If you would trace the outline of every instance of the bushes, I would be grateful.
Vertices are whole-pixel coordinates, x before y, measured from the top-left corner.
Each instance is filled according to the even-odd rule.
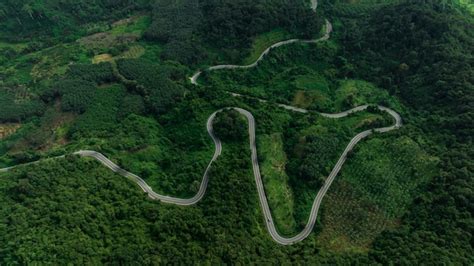
[[[70,66],[68,71],[67,76],[72,79],[80,79],[92,82],[99,84],[108,83],[115,81],[116,79],[113,72],[112,67],[110,63],[101,63],[99,64],[75,64]]]
[[[158,66],[144,60],[137,59],[135,60],[120,60],[118,63],[118,68],[121,74],[125,76],[128,79],[134,80],[139,84],[143,86],[143,91],[138,91],[144,96],[146,105],[148,110],[155,115],[159,115],[166,112],[180,101],[184,92],[184,88],[169,79],[170,73],[171,75],[170,69],[162,66]]]
[[[118,117],[119,107],[122,101],[126,96],[126,92],[124,86],[113,86],[103,90],[97,90],[92,100],[87,109],[77,120],[74,124],[69,133],[75,137],[103,137],[111,134],[118,121]]]
[[[224,110],[224,111],[217,113],[213,124],[213,128],[215,133],[217,137],[223,140],[230,141],[240,140],[244,139],[247,134],[247,122],[241,114],[234,110]]]
[[[472,208],[465,204],[473,196],[472,189],[473,179],[467,177],[466,173],[472,170],[472,141],[473,131],[472,122],[474,97],[473,92],[472,44],[474,40],[472,28],[472,17],[466,16],[446,5],[432,1],[422,3],[404,0],[401,4],[385,7],[361,20],[346,19],[341,22],[346,26],[341,38],[345,57],[354,63],[357,75],[373,82],[400,96],[402,100],[412,111],[406,123],[418,126],[428,140],[417,140],[440,159],[441,169],[431,181],[426,191],[420,194],[402,220],[400,228],[386,232],[379,236],[373,245],[373,250],[369,252],[369,258],[379,263],[412,264],[422,263],[435,264],[468,264],[473,261],[472,240],[470,236],[472,231]]]
[[[82,113],[85,112],[89,105],[93,101],[96,91],[96,85],[90,81],[80,80],[64,80],[56,83],[52,88],[52,89],[46,92],[43,97],[51,100],[51,96],[55,97],[56,96],[61,96],[61,107],[63,111],[70,111],[78,113]]]
[[[212,0],[200,1],[196,0],[186,1],[169,1],[157,0],[154,6],[153,15],[153,21],[145,36],[149,40],[164,42],[165,48],[162,55],[164,59],[176,60],[184,64],[197,64],[208,56],[204,47],[215,47],[220,49],[220,53],[230,58],[237,57],[233,54],[241,52],[243,48],[249,48],[252,39],[259,34],[270,31],[276,28],[282,28],[296,36],[304,38],[314,37],[319,32],[322,24],[322,18],[313,12],[306,1],[290,1],[280,0],[276,1],[252,0]],[[225,52],[221,51],[225,49],[230,49]]]
[[[123,0],[110,1],[108,0],[100,0],[91,2],[86,0],[74,1],[63,1],[59,2],[47,0],[30,1],[28,0],[5,0],[0,3],[0,30],[2,37],[12,41],[22,41],[34,37],[36,41],[43,40],[49,42],[53,42],[58,40],[73,39],[83,31],[81,25],[94,22],[121,18],[134,11],[148,7],[148,0],[133,1]]]
[[[5,90],[0,90],[0,122],[18,122],[23,120],[29,117],[42,114],[44,112],[45,108],[44,104],[40,101],[36,99],[27,100],[18,102],[13,94]]]

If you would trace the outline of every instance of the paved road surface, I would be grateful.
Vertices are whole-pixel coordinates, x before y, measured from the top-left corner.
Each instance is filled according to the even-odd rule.
[[[314,200],[308,221],[303,230],[298,234],[292,237],[287,238],[282,236],[277,232],[268,203],[263,184],[259,167],[256,145],[255,126],[255,120],[252,114],[246,110],[235,107],[225,108],[228,109],[234,109],[246,117],[248,122],[249,142],[251,153],[252,166],[259,197],[267,228],[272,238],[278,243],[284,245],[292,244],[303,240],[311,233],[314,227],[321,202],[327,191],[344,164],[348,154],[359,141],[375,132],[387,132],[398,128],[402,126],[401,118],[398,113],[388,108],[382,106],[378,106],[379,109],[388,113],[394,118],[395,122],[393,126],[364,131],[356,135],[349,143],[342,154]],[[213,141],[215,146],[215,152],[204,173],[199,190],[194,197],[185,199],[173,197],[156,193],[142,178],[121,168],[109,159],[99,152],[87,150],[81,150],[74,153],[76,155],[94,158],[113,171],[135,182],[151,199],[158,200],[167,203],[179,205],[191,205],[195,204],[201,200],[205,194],[209,179],[208,173],[214,161],[221,155],[222,149],[221,141],[214,135],[213,126],[215,115],[223,110],[219,110],[210,115],[207,121],[207,130],[209,135]],[[328,39],[332,30],[332,25],[326,20],[326,33],[322,38],[315,40],[306,40],[292,39],[274,44],[265,50],[258,59],[257,61],[252,64],[244,66],[230,65],[219,65],[208,68],[209,71],[221,69],[244,68],[248,68],[255,67],[270,50],[277,47],[291,43],[298,42],[310,43],[322,41]],[[369,105],[364,105],[343,112],[334,114],[318,113],[325,117],[337,119],[366,109]],[[278,106],[296,112],[306,113],[310,111],[304,109],[282,104],[278,104]],[[10,171],[19,166],[31,165],[44,161],[43,160],[38,161],[6,168],[0,169],[0,173]],[[202,72],[199,71],[190,78],[192,83],[197,85],[197,79]],[[316,11],[317,5],[317,0],[311,0],[311,8]],[[239,94],[228,92],[235,97],[245,97]],[[50,160],[64,157],[65,155],[51,158],[45,160]],[[260,99],[256,99],[263,103],[267,100]]]
[[[327,19],[326,21],[325,32],[324,36],[318,39],[309,40],[295,39],[291,39],[275,43],[269,47],[264,51],[262,53],[259,57],[254,63],[247,65],[221,65],[211,66],[203,71],[212,71],[224,69],[243,69],[252,68],[258,65],[258,63],[273,49],[285,45],[298,42],[303,43],[315,43],[327,40],[330,38],[330,34],[332,31],[332,25]],[[193,76],[189,78],[192,84],[197,85],[197,80],[203,72],[202,70],[198,70]],[[315,12],[318,4],[317,0],[311,0],[311,7]]]
[[[246,110],[235,107],[225,108],[228,109],[234,109],[246,117],[248,122],[249,141],[253,171],[258,192],[260,202],[268,231],[274,240],[278,243],[284,245],[292,244],[300,241],[304,239],[311,233],[315,223],[320,205],[323,198],[335,178],[339,172],[346,159],[347,155],[359,141],[368,136],[374,131],[382,133],[396,129],[402,126],[401,118],[396,112],[388,108],[382,106],[378,106],[379,109],[387,112],[394,118],[395,122],[393,126],[364,131],[356,135],[349,143],[314,200],[308,221],[304,229],[300,233],[295,236],[288,238],[281,236],[276,229],[268,203],[263,184],[259,167],[256,145],[255,126],[255,120],[252,114]],[[194,197],[185,199],[173,197],[156,193],[142,178],[121,168],[109,159],[99,152],[87,150],[76,151],[74,154],[85,157],[91,157],[97,160],[113,171],[135,182],[151,199],[158,200],[167,203],[186,206],[195,204],[202,199],[206,191],[209,179],[208,173],[213,162],[221,155],[222,149],[221,141],[215,135],[213,129],[213,122],[216,114],[223,110],[218,110],[211,115],[207,121],[207,130],[209,135],[213,141],[215,146],[215,152],[204,173],[199,190]],[[343,117],[355,112],[361,111],[366,109],[368,105],[364,105],[336,114],[330,114],[320,113],[321,115],[331,118],[338,118]],[[297,112],[306,113],[310,111],[300,108],[292,108],[286,105],[278,105],[281,107]],[[19,166],[17,166],[1,169],[0,172],[7,172]],[[48,159],[48,160],[65,157],[63,155]],[[42,161],[38,161],[22,165],[34,164]]]

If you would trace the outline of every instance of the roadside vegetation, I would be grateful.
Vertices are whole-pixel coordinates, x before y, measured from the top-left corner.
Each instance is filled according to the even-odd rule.
[[[66,264],[72,261],[82,264],[295,264],[472,264],[472,150],[472,82],[472,16],[450,5],[404,1],[332,1],[320,3],[317,15],[309,9],[307,1],[163,1],[62,1],[59,9],[51,0],[0,2],[0,168],[86,149],[98,150],[125,169],[144,178],[158,193],[182,197],[194,196],[215,147],[206,131],[206,119],[216,110],[231,106],[245,108],[255,115],[258,152],[264,185],[278,231],[291,237],[306,224],[312,201],[350,139],[363,130],[391,125],[392,118],[374,108],[377,103],[401,113],[405,127],[387,134],[375,134],[357,145],[323,200],[314,233],[295,246],[277,246],[268,234],[260,208],[251,166],[245,120],[237,112],[220,112],[214,126],[223,143],[223,154],[212,168],[208,189],[202,201],[191,207],[178,207],[149,200],[138,187],[92,160],[72,156],[22,167],[0,175],[0,264]],[[273,49],[256,68],[204,72],[197,87],[190,84],[187,77],[197,69],[220,63],[250,63],[271,43],[288,38],[308,38],[318,36],[325,17],[333,23],[335,30],[328,41],[315,44],[293,44]],[[302,114],[276,107],[274,103],[283,103],[319,112],[335,113],[364,104],[372,104],[367,110],[339,119],[326,118],[314,112]],[[232,97],[228,91],[253,97]],[[260,103],[255,97],[270,101]]]

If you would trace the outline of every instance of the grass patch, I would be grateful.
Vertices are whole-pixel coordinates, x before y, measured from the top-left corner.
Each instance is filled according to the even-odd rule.
[[[268,47],[277,42],[285,40],[291,38],[291,34],[286,31],[282,29],[276,29],[262,34],[261,34],[254,39],[252,44],[252,48],[250,50],[250,54],[243,60],[243,64],[250,64],[256,61],[260,56]]]
[[[92,61],[93,64],[98,64],[104,62],[109,62],[113,60],[113,56],[110,54],[100,54],[93,57]]]
[[[129,59],[139,58],[145,54],[145,49],[143,46],[139,45],[133,45],[126,51],[119,56],[118,57],[118,58]]]
[[[379,89],[372,84],[368,82],[359,80],[343,80],[339,82],[339,88],[335,92],[334,99],[337,110],[344,110],[365,104],[370,103],[377,104],[381,104],[387,106],[393,107],[397,107],[399,105],[393,100],[392,100],[387,91]]]
[[[151,22],[151,17],[149,16],[136,16],[130,18],[124,19],[116,22],[112,24],[112,28],[110,31],[113,35],[134,34],[141,36],[149,26]]]
[[[331,96],[330,85],[324,76],[320,75],[316,73],[310,73],[312,74],[300,75],[294,79],[293,84],[298,90],[295,91],[293,100],[292,101],[292,105],[304,108],[308,108],[312,106],[323,106],[331,101]]]
[[[279,232],[289,235],[295,232],[296,226],[293,211],[294,201],[291,188],[288,185],[288,177],[285,171],[287,160],[283,145],[282,135],[277,133],[275,134],[258,136],[258,149],[260,157],[263,158],[261,165],[261,171],[265,188],[272,214],[275,218],[275,222]]]
[[[297,76],[294,81],[295,86],[300,89],[303,90],[315,90],[320,91],[324,93],[329,93],[330,87],[329,89],[329,84],[325,77],[321,75],[314,73],[309,74]]]
[[[15,50],[16,52],[20,52],[29,46],[25,43],[12,43],[4,42],[0,41],[0,49],[7,48],[9,48]]]

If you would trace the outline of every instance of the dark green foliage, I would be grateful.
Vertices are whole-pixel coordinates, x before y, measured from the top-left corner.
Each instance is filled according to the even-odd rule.
[[[0,176],[0,264],[204,264],[466,264],[472,264],[473,154],[473,20],[443,4],[409,1],[368,8],[356,8],[349,12],[320,3],[335,28],[331,41],[314,45],[295,44],[273,50],[255,69],[219,72],[219,79],[206,72],[202,78],[202,86],[185,88],[191,64],[231,58],[236,61],[241,59],[252,39],[261,33],[280,28],[298,37],[312,37],[319,31],[323,18],[309,10],[307,1],[267,1],[229,0],[153,1],[153,22],[147,32],[146,59],[171,59],[185,64],[142,60],[118,60],[117,66],[106,63],[97,65],[72,64],[63,77],[61,70],[51,79],[31,79],[32,64],[48,68],[50,63],[39,64],[43,58],[30,54],[14,67],[10,62],[50,43],[72,40],[85,33],[85,24],[119,19],[138,10],[152,8],[147,1],[50,1],[8,0],[0,2],[0,35],[11,41],[35,40],[22,48],[0,47],[0,78],[10,79],[3,84],[29,83],[33,92],[26,100],[10,90],[0,92],[0,122],[28,120],[15,134],[0,142],[0,164],[5,166],[38,159],[40,155],[61,154],[85,148],[100,150],[125,168],[144,177],[156,191],[175,196],[193,196],[214,149],[205,129],[205,121],[212,112],[226,106],[240,106],[252,111],[257,121],[257,136],[275,133],[281,135],[287,165],[277,165],[286,169],[295,204],[293,213],[297,229],[303,226],[312,200],[351,137],[361,130],[389,123],[373,105],[362,123],[353,116],[346,118],[350,126],[342,126],[313,114],[299,115],[270,107],[255,100],[229,97],[224,91],[237,91],[279,102],[294,103],[296,91],[304,91],[303,100],[308,99],[307,108],[332,112],[370,102],[390,106],[403,113],[405,127],[382,137],[375,133],[368,141],[363,153],[356,147],[337,180],[347,186],[338,188],[357,205],[345,216],[331,222],[348,221],[346,229],[358,233],[374,227],[364,225],[383,210],[391,220],[389,229],[353,250],[325,250],[334,243],[321,243],[321,223],[329,213],[327,200],[338,199],[328,194],[324,200],[315,232],[302,242],[291,246],[281,246],[274,243],[266,232],[251,171],[247,138],[247,121],[234,111],[219,113],[214,124],[216,135],[224,140],[222,157],[212,166],[208,190],[201,203],[188,207],[178,207],[150,201],[137,186],[95,162],[68,156],[58,161],[24,167]],[[417,158],[406,147],[416,147],[430,158],[439,157],[440,165],[412,162]],[[69,121],[52,122],[63,118],[54,104],[61,104],[62,111],[72,111]],[[396,200],[383,199],[374,203],[374,196],[397,193]],[[364,92],[359,80],[367,80],[377,85]],[[49,144],[51,132],[62,140]],[[66,62],[79,60],[80,55],[74,54]],[[383,224],[371,233],[376,235],[385,228]],[[400,169],[397,173],[384,174],[387,169]],[[150,54],[148,49],[153,46],[159,52]],[[346,78],[358,81],[348,85]],[[385,88],[392,97],[377,88]],[[37,91],[48,110],[36,95]]]
[[[184,1],[178,0],[163,0],[154,2],[153,11],[153,21],[145,36],[150,39],[163,42],[167,42],[173,39],[181,37],[191,37],[201,18],[199,7],[199,1],[197,0]]]
[[[308,38],[319,32],[321,23],[321,18],[310,9],[308,1],[291,1],[279,0],[275,1],[249,0],[209,0],[203,2],[202,11],[204,15],[203,28],[206,32],[207,38],[210,42],[221,47],[246,47],[250,42],[250,38],[260,33],[266,32],[278,27],[284,28],[291,32],[297,32],[302,37]]]
[[[123,104],[123,98],[127,97],[125,89],[123,86],[113,86],[100,90],[94,88],[96,91],[85,111],[75,122],[69,133],[69,134],[75,138],[93,136],[103,137],[112,134],[113,128],[117,125],[119,109]],[[139,106],[134,108],[140,108]]]
[[[310,136],[306,137],[306,141],[302,157],[302,161],[298,163],[299,167],[298,169],[293,169],[289,166],[289,171],[300,178],[315,184],[315,187],[320,187],[330,172],[331,168],[328,168],[327,165],[331,165],[327,162],[334,162],[339,154],[336,150],[340,150],[343,145],[340,145],[337,135],[331,136]]]
[[[20,122],[23,120],[32,116],[39,115],[43,113],[45,109],[44,104],[40,101],[36,99],[33,99],[21,101],[17,101],[14,94],[4,89],[0,89],[0,122]]]
[[[120,18],[134,11],[142,9],[148,6],[148,0],[131,1],[125,0],[112,1],[108,0],[101,0],[92,2],[88,1],[72,1],[70,0],[58,2],[46,0],[35,1],[29,0],[5,0],[0,3],[0,31],[3,38],[7,38],[11,41],[22,41],[33,37],[37,40],[43,40],[48,42],[52,42],[60,38],[63,41],[69,38],[73,39],[77,33],[85,33],[84,29],[81,25],[95,22],[101,20],[110,20]]]
[[[472,62],[474,37],[472,29],[473,19],[453,9],[449,6],[433,2],[424,4],[408,1],[399,5],[383,8],[364,19],[359,20],[347,19],[343,20],[345,30],[341,37],[345,51],[344,55],[357,69],[356,75],[374,81],[400,97],[411,108],[416,111],[416,118],[412,117],[412,123],[417,123],[435,144],[432,148],[434,153],[441,158],[442,170],[430,184],[427,191],[421,194],[415,201],[409,212],[402,220],[402,227],[382,234],[374,244],[374,248],[369,257],[383,264],[390,263],[469,264],[474,260],[471,235],[473,226],[472,207],[466,202],[472,202],[473,171],[472,148],[474,99]]]
[[[218,113],[214,121],[213,126],[214,131],[217,137],[223,140],[240,140],[244,139],[247,134],[247,122],[245,118],[241,114],[234,110],[225,110]]]
[[[400,95],[402,99],[417,109],[429,109],[433,116],[450,114],[465,117],[467,112],[472,109],[473,99],[472,52],[472,43],[474,36],[472,29],[472,18],[456,16],[453,10],[446,6],[435,4],[431,5],[403,4],[395,7],[388,7],[377,12],[366,21],[367,25],[378,25],[378,27],[365,27],[359,24],[347,23],[342,37],[346,54],[351,57],[351,62],[359,67],[358,75],[369,78],[384,86],[389,90]],[[469,125],[464,128],[457,128],[457,132],[464,136],[471,135],[467,130]],[[445,124],[439,127],[461,126],[453,116],[451,125]],[[402,28],[409,29],[409,32],[401,31]],[[379,64],[370,64],[374,60]],[[394,16],[396,11],[400,16]],[[468,122],[473,119],[464,119]]]
[[[145,106],[143,98],[141,96],[134,94],[129,94],[124,97],[123,98],[120,104],[118,112],[119,118],[124,118],[131,114],[134,114],[141,115],[145,113]]]
[[[62,80],[58,81],[51,86],[43,90],[40,95],[41,98],[44,102],[49,103],[59,99],[61,103],[61,109],[66,112],[84,113],[95,99],[100,99],[103,95],[99,93],[98,85],[110,83],[116,81],[117,79],[110,63],[103,63],[99,64],[76,64],[70,66],[65,76]],[[137,110],[138,107],[133,107]]]
[[[235,59],[244,54],[241,48],[249,48],[252,39],[259,34],[270,31],[276,28],[283,28],[297,37],[308,38],[315,36],[320,30],[322,24],[322,18],[318,16],[310,9],[308,1],[291,1],[279,0],[275,1],[233,0],[209,0],[203,1],[193,0],[189,1],[157,0],[154,6],[152,23],[146,34],[147,39],[166,43],[162,55],[164,59],[176,60],[182,63],[194,65],[210,56],[203,47],[213,47],[217,48],[228,57]]]
[[[64,80],[56,83],[52,88],[53,94],[59,95],[61,98],[61,107],[63,111],[70,111],[80,113],[84,113],[93,100],[95,96],[97,88],[95,84],[91,82],[83,80]]]
[[[70,66],[68,71],[67,76],[74,79],[80,79],[92,82],[99,84],[108,83],[115,81],[116,79],[113,72],[112,67],[110,63],[101,63],[99,64],[75,64]]]
[[[175,105],[183,96],[184,91],[183,87],[172,81],[170,79],[173,70],[166,67],[154,65],[147,61],[137,59],[139,60],[120,60],[118,63],[118,69],[122,75],[131,80],[135,80],[138,84],[143,86],[144,90],[139,92],[144,95],[146,105],[149,111],[157,115],[164,113]]]

